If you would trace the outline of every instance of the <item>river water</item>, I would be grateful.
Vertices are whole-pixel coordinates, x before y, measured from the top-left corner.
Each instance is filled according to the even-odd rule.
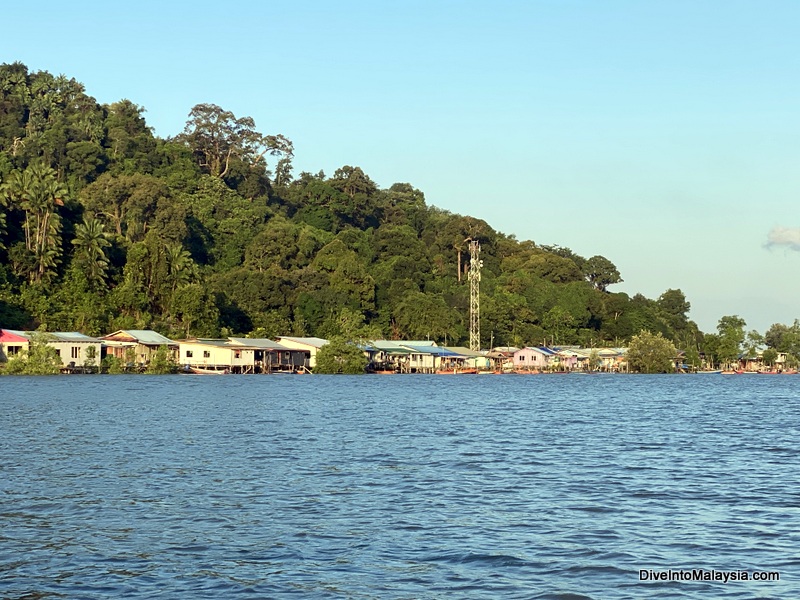
[[[7,377],[0,379],[0,593],[1,598],[487,598],[563,599],[666,598],[800,598],[800,376],[699,375],[379,376],[138,376]],[[640,570],[670,574],[695,569],[711,574],[777,572],[780,581],[641,581]]]

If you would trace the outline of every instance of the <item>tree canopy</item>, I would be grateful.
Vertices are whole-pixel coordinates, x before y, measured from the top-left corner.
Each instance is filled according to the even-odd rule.
[[[0,317],[4,326],[73,330],[96,334],[122,328],[152,328],[175,337],[245,334],[255,331],[340,337],[339,355],[353,347],[354,332],[342,330],[343,323],[359,323],[375,337],[430,339],[451,344],[467,344],[469,315],[469,239],[481,243],[481,346],[543,344],[624,345],[645,329],[679,346],[731,358],[741,349],[743,326],[731,321],[716,333],[705,337],[688,317],[690,305],[681,290],[668,289],[656,300],[611,290],[623,278],[611,260],[598,254],[585,259],[564,246],[538,244],[498,232],[485,221],[428,205],[423,192],[405,181],[382,188],[358,165],[343,165],[328,176],[324,172],[292,174],[295,146],[269,122],[263,134],[251,117],[238,115],[212,103],[198,103],[189,110],[184,131],[172,138],[157,138],[146,122],[145,109],[127,99],[100,105],[77,81],[14,63],[0,65]],[[800,354],[798,323],[790,327],[775,325],[765,337],[766,346]]]
[[[675,362],[678,352],[673,343],[663,337],[661,333],[653,334],[648,331],[643,331],[633,337],[630,342],[627,355],[627,360],[631,371],[649,374],[675,372]]]

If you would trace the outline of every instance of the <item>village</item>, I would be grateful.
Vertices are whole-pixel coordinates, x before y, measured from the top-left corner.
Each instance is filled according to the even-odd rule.
[[[91,337],[78,332],[35,332],[0,329],[0,369],[11,360],[27,351],[36,339],[54,349],[62,364],[59,372],[67,374],[108,372],[103,366],[108,356],[122,366],[122,372],[145,372],[161,348],[179,372],[197,374],[313,374],[317,353],[329,340],[316,337],[279,336],[274,339],[238,337],[219,339],[194,338],[183,340],[172,340],[153,330],[121,330],[99,337]],[[458,346],[441,346],[431,340],[372,340],[359,345],[367,360],[367,372],[379,374],[483,374],[624,373],[628,371],[625,348],[595,348],[530,346],[521,348],[497,347],[481,352]],[[758,356],[751,359],[742,358],[729,369],[690,369],[678,355],[675,360],[675,372],[732,373],[796,373],[795,369],[782,369],[783,356],[779,356],[775,364],[767,368]]]

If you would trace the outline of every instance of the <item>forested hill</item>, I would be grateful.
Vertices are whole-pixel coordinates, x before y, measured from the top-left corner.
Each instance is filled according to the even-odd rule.
[[[33,71],[17,63],[0,65],[0,327],[105,333],[122,328],[151,328],[174,337],[257,333],[265,338],[287,333],[328,337],[356,327],[382,337],[424,339],[463,345],[468,339],[468,239],[480,240],[483,265],[481,287],[481,346],[552,344],[621,345],[643,329],[662,333],[684,348],[696,347],[702,337],[687,316],[689,305],[681,290],[667,290],[657,300],[614,292],[609,288],[622,280],[614,264],[602,256],[580,257],[564,247],[546,247],[497,232],[487,222],[427,205],[423,192],[404,182],[380,189],[360,167],[342,166],[331,175],[293,172],[293,143],[282,135],[260,133],[251,118],[234,115],[215,105],[199,104],[192,109],[182,134],[161,140],[147,127],[142,108],[128,100],[100,106],[75,79]]]

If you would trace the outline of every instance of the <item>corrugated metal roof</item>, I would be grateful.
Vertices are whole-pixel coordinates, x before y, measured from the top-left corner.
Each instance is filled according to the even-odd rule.
[[[549,348],[545,347],[526,347],[515,352],[521,352],[525,350],[531,350],[539,353],[545,356],[553,356],[557,354],[557,352]]]
[[[329,343],[328,340],[316,337],[300,337],[280,336],[276,338],[279,342],[283,340],[286,340],[290,342],[308,345],[316,348],[320,348],[325,345]]]
[[[434,356],[449,357],[454,357],[461,356],[460,354],[453,352],[444,347],[432,346],[419,346],[408,344],[402,345],[416,353],[425,354],[429,354]]]
[[[26,332],[18,330],[2,329],[0,332],[0,339],[6,334],[20,338],[24,340],[29,341],[31,336],[30,332]]]
[[[174,344],[175,342],[164,336],[152,330],[128,330],[126,331],[138,339],[139,342],[143,344]]]
[[[291,349],[276,342],[265,338],[249,338],[229,337],[227,343],[228,346],[232,346],[245,347],[255,349],[262,349],[282,351],[290,351]]]
[[[177,345],[174,341],[169,339],[162,335],[152,330],[120,330],[100,339],[111,338],[123,334],[144,345]]]
[[[87,336],[79,332],[51,332],[50,335],[55,337],[58,341],[67,342],[98,342],[101,341],[97,338]]]
[[[471,357],[484,357],[487,355],[483,352],[471,350],[465,347],[450,347],[445,347],[449,350],[458,354],[462,356]]]
[[[190,339],[179,342],[179,344],[184,345],[188,345],[190,344],[195,345],[215,347],[226,347],[228,340],[226,339],[217,339],[199,338],[194,339]]]
[[[375,340],[370,342],[373,346],[381,350],[404,350],[398,343],[394,341],[384,340]]]

